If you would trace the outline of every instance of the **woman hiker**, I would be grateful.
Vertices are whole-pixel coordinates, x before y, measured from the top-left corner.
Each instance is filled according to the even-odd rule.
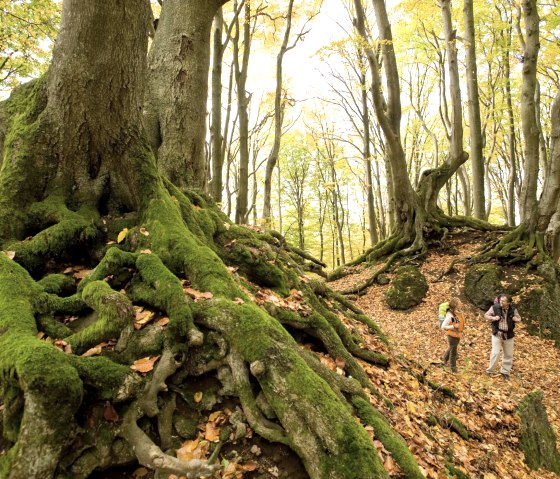
[[[462,305],[461,301],[457,298],[453,298],[449,303],[449,307],[445,319],[442,324],[441,329],[447,332],[447,337],[449,346],[442,358],[443,363],[445,364],[449,363],[452,372],[456,374],[457,370],[456,362],[457,360],[457,350],[465,323],[464,314],[459,310]]]

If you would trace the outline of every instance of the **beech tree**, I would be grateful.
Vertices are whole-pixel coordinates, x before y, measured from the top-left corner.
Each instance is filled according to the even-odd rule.
[[[243,420],[259,436],[291,447],[300,457],[310,478],[356,479],[389,478],[370,438],[356,417],[369,424],[409,478],[423,477],[406,445],[371,404],[363,389],[378,394],[356,357],[387,367],[387,358],[358,344],[336,314],[345,314],[377,331],[376,325],[342,297],[302,277],[301,256],[278,237],[236,226],[195,192],[180,189],[159,170],[142,122],[147,43],[151,14],[147,0],[117,0],[110,5],[100,0],[64,0],[61,27],[47,76],[14,91],[6,105],[7,123],[0,180],[0,241],[5,254],[0,254],[0,381],[4,421],[3,434],[10,450],[0,457],[0,476],[8,479],[65,477],[88,478],[93,470],[134,460],[161,473],[197,478],[209,475],[218,467],[199,460],[182,461],[163,452],[170,445],[175,406],[182,400],[181,388],[202,374],[213,374],[222,387],[216,396],[237,398]],[[315,336],[331,356],[342,359],[347,377],[330,372],[312,353],[298,345],[283,324]],[[210,31],[177,35],[171,60],[179,77],[190,75],[189,60],[176,65],[176,54],[196,53]],[[243,284],[258,292],[263,286],[287,297],[292,289],[303,292],[302,315],[265,299],[260,307]],[[140,303],[167,316],[170,322],[134,329],[135,305]],[[76,286],[62,271],[78,258],[95,269]],[[157,362],[153,372],[144,377],[130,370],[132,361],[148,356]],[[82,316],[93,311],[92,319],[73,329],[57,319],[71,313]],[[179,175],[178,183],[199,188],[204,172],[191,165],[192,175]],[[222,2],[191,0],[186,16],[193,16]],[[193,148],[187,159],[199,166],[198,150]],[[191,297],[184,294],[183,283],[188,282]],[[201,97],[208,86],[197,83]],[[39,329],[53,341],[40,340]]]

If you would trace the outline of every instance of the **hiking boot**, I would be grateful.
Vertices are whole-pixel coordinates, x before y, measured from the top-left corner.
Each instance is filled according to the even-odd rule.
[[[509,374],[501,373],[502,378],[507,381],[508,380],[510,379]]]

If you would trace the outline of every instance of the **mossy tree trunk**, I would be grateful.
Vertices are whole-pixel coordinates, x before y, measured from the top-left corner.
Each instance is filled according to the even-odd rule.
[[[0,395],[4,404],[2,433],[12,446],[0,459],[0,478],[87,478],[94,470],[134,460],[163,473],[196,478],[210,475],[217,467],[198,460],[182,461],[163,452],[172,441],[170,417],[189,380],[202,374],[214,374],[228,396],[237,398],[250,428],[265,439],[288,445],[300,456],[311,479],[367,479],[388,477],[370,437],[354,416],[370,425],[410,479],[423,477],[410,452],[371,404],[363,388],[377,393],[356,358],[387,366],[386,357],[361,347],[335,313],[346,315],[375,329],[374,323],[327,289],[300,279],[303,261],[282,239],[236,227],[195,192],[187,195],[160,174],[140,123],[150,11],[146,0],[120,0],[110,6],[101,0],[64,0],[61,30],[47,77],[15,91],[7,104],[6,160],[0,174],[0,245],[9,255],[0,254]],[[284,326],[315,337],[333,358],[342,358],[348,377],[332,373],[312,354],[299,346]],[[303,291],[305,315],[272,303],[258,307],[248,289],[258,292],[263,286],[287,296],[293,288]],[[69,297],[64,291],[73,282],[61,274],[43,276],[48,267],[62,270],[77,253],[96,266]],[[134,303],[156,309],[169,318],[168,326],[154,324],[136,332]],[[154,372],[143,378],[129,369],[132,360],[161,354]],[[93,322],[75,331],[56,319],[62,315],[92,312]],[[212,299],[197,304],[185,296],[181,279],[199,291],[212,293]],[[78,356],[114,337],[118,342],[98,357]],[[107,240],[113,238],[127,220],[129,230],[122,246],[106,247]],[[159,441],[148,436],[139,425],[152,421],[152,431],[159,430]],[[39,329],[64,349],[65,353],[38,336]],[[256,395],[266,404],[274,420],[265,417]],[[239,270],[234,276],[224,262]]]

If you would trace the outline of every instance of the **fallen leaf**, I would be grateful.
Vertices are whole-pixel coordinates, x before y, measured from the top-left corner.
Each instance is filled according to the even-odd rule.
[[[118,234],[117,239],[117,243],[122,243],[126,238],[128,234],[128,228],[125,228]]]
[[[164,317],[159,320],[155,323],[162,327],[167,325],[168,323],[169,325],[170,319],[168,317]]]
[[[145,249],[139,252],[142,254],[150,254],[153,252],[149,249]]]
[[[201,402],[203,397],[203,393],[199,391],[194,394],[194,400],[196,403],[200,403]]]
[[[160,355],[152,357],[147,357],[136,360],[130,367],[132,370],[137,371],[141,373],[146,373],[152,371],[154,367],[155,362],[159,359]]]
[[[236,304],[244,304],[244,300],[238,297],[236,297],[233,302]]]
[[[140,467],[133,472],[133,478],[136,479],[141,479],[148,476],[149,472],[148,469],[144,468],[145,467]]]
[[[253,471],[257,469],[257,465],[255,462],[251,461],[241,466],[244,471]]]
[[[149,232],[146,228],[142,227],[141,227],[139,231],[142,235],[147,236],[151,235],[150,234]]]
[[[84,269],[80,268],[81,269],[75,269],[75,271],[73,275],[74,278],[79,279],[83,279],[88,276],[91,272],[93,270],[88,269]]]
[[[118,414],[112,405],[109,401],[106,401],[104,406],[103,415],[104,419],[110,422],[118,422],[119,418]]]
[[[2,251],[4,255],[8,257],[8,258],[13,260],[16,254],[15,251]]]
[[[215,426],[214,424],[210,422],[206,424],[204,433],[204,437],[207,441],[212,442],[218,442],[219,440],[220,432],[220,428]]]

